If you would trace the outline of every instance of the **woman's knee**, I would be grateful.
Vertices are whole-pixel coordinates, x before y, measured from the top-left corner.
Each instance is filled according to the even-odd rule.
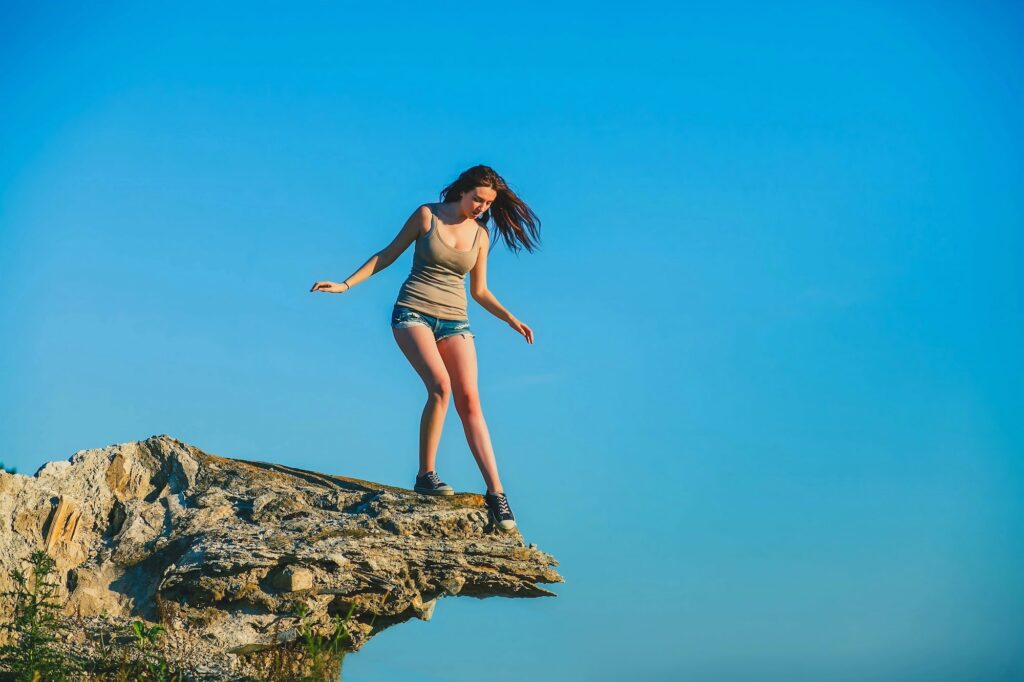
[[[457,411],[461,414],[469,414],[481,412],[481,406],[479,393],[475,391],[459,390],[454,395]]]
[[[452,390],[450,377],[447,375],[436,375],[431,378],[427,385],[428,397],[431,399],[440,400],[447,402],[451,396]]]

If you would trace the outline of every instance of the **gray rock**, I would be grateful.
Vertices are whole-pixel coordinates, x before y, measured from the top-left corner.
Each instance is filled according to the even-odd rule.
[[[66,613],[92,624],[102,614],[115,624],[138,620],[163,624],[177,648],[203,660],[209,679],[231,679],[231,675],[258,674],[258,664],[248,655],[296,638],[301,624],[294,614],[299,601],[308,607],[307,621],[326,631],[334,614],[346,615],[354,603],[356,616],[349,626],[354,651],[384,628],[415,618],[429,621],[439,598],[452,595],[482,597],[540,597],[554,594],[540,585],[561,582],[553,557],[524,542],[519,531],[503,533],[489,524],[481,495],[424,496],[407,489],[266,462],[231,459],[209,454],[165,434],[141,441],[76,452],[68,461],[49,462],[32,477],[0,472],[0,518],[10,519],[0,532],[0,591],[12,590],[11,569],[22,568],[34,549],[42,548],[54,557]],[[5,618],[13,604],[0,601]]]

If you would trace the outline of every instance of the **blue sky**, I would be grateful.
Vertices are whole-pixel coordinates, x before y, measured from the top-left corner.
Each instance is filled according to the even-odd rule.
[[[489,258],[488,282],[500,301],[535,330],[534,346],[471,301],[484,407],[504,483],[526,539],[557,556],[567,581],[550,600],[443,599],[432,621],[389,629],[346,663],[347,680],[535,679],[736,681],[1017,680],[1024,678],[1024,377],[1020,349],[1024,339],[1024,134],[1021,87],[1024,11],[1010,3],[718,3],[712,6],[553,4],[268,5],[181,2],[167,5],[0,4],[0,386],[0,460],[26,474],[77,451],[166,433],[222,456],[257,459],[412,486],[423,388],[392,339],[387,319],[412,253],[343,296],[308,293],[314,279],[342,279],[390,241],[408,215],[469,166],[483,162],[497,169],[542,219],[542,251],[515,256],[499,244]],[[437,467],[458,490],[484,490],[452,406]]]

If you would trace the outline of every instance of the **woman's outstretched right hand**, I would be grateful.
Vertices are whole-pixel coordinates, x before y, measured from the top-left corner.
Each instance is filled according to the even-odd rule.
[[[349,286],[344,283],[337,283],[329,281],[316,281],[313,285],[309,292],[314,292],[319,291],[329,293],[343,293],[349,290]]]

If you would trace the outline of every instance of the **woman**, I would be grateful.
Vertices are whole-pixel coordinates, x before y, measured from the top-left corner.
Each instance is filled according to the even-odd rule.
[[[522,247],[533,253],[539,233],[539,219],[494,170],[480,164],[467,170],[441,192],[441,203],[420,205],[390,244],[373,256],[341,283],[317,281],[310,290],[339,294],[392,264],[412,242],[416,243],[411,271],[401,288],[390,318],[395,340],[426,386],[428,397],[421,418],[419,436],[419,470],[414,487],[417,492],[433,495],[454,495],[453,488],[441,481],[435,469],[436,454],[450,397],[452,395],[470,448],[486,483],[485,504],[495,525],[505,531],[517,526],[498,475],[493,449],[481,409],[477,383],[476,352],[467,312],[465,273],[470,272],[472,296],[476,302],[524,336],[527,343],[533,344],[533,331],[502,306],[486,284],[486,262],[492,237],[484,226],[491,217],[498,234],[515,253]]]

